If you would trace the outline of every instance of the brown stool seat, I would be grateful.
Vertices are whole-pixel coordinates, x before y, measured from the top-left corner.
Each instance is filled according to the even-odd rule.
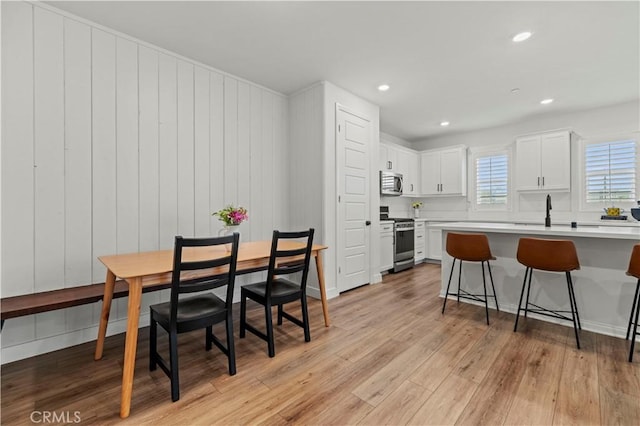
[[[631,343],[629,357],[629,362],[632,362],[634,353],[635,341],[638,334],[638,325],[640,313],[640,244],[638,244],[633,247],[628,269],[626,273],[628,275],[638,279],[629,320],[626,338],[627,339],[631,336]],[[631,327],[633,323],[633,333],[631,334]]]
[[[514,333],[517,329],[520,311],[524,310],[525,319],[528,312],[533,312],[538,314],[571,321],[573,322],[577,346],[580,350],[580,345],[578,331],[581,327],[572,279],[570,272],[580,268],[579,262],[574,243],[569,240],[558,240],[534,238],[520,238],[517,251],[517,260],[526,267],[520,299],[514,329]],[[556,310],[550,310],[529,302],[533,269],[554,272],[565,272],[570,305],[570,311]],[[524,308],[522,308],[522,301],[526,289],[528,291]],[[570,313],[571,317],[564,315]]]
[[[491,253],[487,236],[483,234],[448,233],[446,243],[446,252],[451,256],[460,260],[482,262],[496,259]]]
[[[491,253],[487,236],[483,234],[472,234],[448,232],[446,242],[446,251],[453,259],[451,270],[442,308],[442,315],[444,313],[448,296],[453,295],[457,296],[458,301],[462,298],[483,302],[485,306],[487,324],[489,324],[488,298],[492,297],[495,301],[497,311],[499,312],[499,308],[494,285],[489,261],[497,259]],[[481,262],[484,294],[473,294],[461,289],[462,262]],[[458,288],[456,293],[450,293],[449,291],[456,260],[459,260]],[[487,295],[486,280],[484,266],[486,261],[493,291],[493,295]]]
[[[565,272],[580,269],[579,263],[574,243],[568,240],[558,240],[531,238],[520,238],[517,253],[517,260],[522,264],[528,267],[540,270],[558,272]]]
[[[640,244],[638,244],[633,247],[628,269],[626,272],[626,275],[634,277],[640,280]]]

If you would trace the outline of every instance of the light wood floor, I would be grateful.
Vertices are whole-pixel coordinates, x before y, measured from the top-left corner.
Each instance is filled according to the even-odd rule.
[[[583,350],[576,350],[571,328],[533,320],[524,321],[518,334],[512,331],[514,315],[491,311],[491,327],[484,323],[484,308],[467,304],[450,303],[444,316],[440,315],[440,267],[435,265],[422,265],[403,273],[386,276],[382,284],[359,288],[330,301],[332,327],[324,328],[320,302],[311,300],[312,342],[304,343],[302,330],[287,322],[276,330],[276,357],[270,360],[266,353],[266,343],[248,333],[247,338],[236,340],[238,375],[231,377],[227,375],[226,358],[217,351],[205,352],[203,331],[179,336],[181,400],[171,403],[169,380],[160,370],[148,372],[148,328],[140,332],[131,414],[124,422],[118,418],[124,337],[120,335],[107,338],[103,360],[93,361],[93,342],[2,366],[1,424],[31,424],[29,417],[33,410],[72,413],[78,411],[83,424],[152,424],[157,425],[226,424],[456,424],[483,425],[640,424],[640,352],[633,364],[627,363],[628,341],[585,332],[581,334]],[[249,318],[261,325],[264,312],[253,305]]]

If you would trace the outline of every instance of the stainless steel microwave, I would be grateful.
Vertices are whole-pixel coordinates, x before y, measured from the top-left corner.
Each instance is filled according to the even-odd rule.
[[[380,171],[380,194],[385,195],[400,196],[403,192],[403,178],[402,174],[393,172]]]

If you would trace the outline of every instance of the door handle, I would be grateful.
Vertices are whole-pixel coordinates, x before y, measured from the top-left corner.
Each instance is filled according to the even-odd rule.
[[[371,221],[370,220],[366,220],[365,223],[366,226],[370,226],[371,225]]]

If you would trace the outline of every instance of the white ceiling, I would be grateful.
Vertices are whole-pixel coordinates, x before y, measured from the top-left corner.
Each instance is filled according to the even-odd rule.
[[[640,2],[630,2],[399,2],[391,1],[369,2],[178,2],[166,1],[118,2],[48,2],[67,11],[288,95],[319,80],[329,81],[381,106],[381,131],[412,141],[447,132],[464,131],[518,121],[543,112],[586,109],[640,98]],[[525,30],[535,33],[528,41],[517,44],[511,41],[512,35]],[[383,94],[375,88],[382,83],[389,83],[392,89]],[[538,102],[548,96],[556,100],[545,107]],[[451,126],[445,129],[438,124],[443,120],[451,121]],[[516,87],[521,90],[516,94],[510,92]]]

